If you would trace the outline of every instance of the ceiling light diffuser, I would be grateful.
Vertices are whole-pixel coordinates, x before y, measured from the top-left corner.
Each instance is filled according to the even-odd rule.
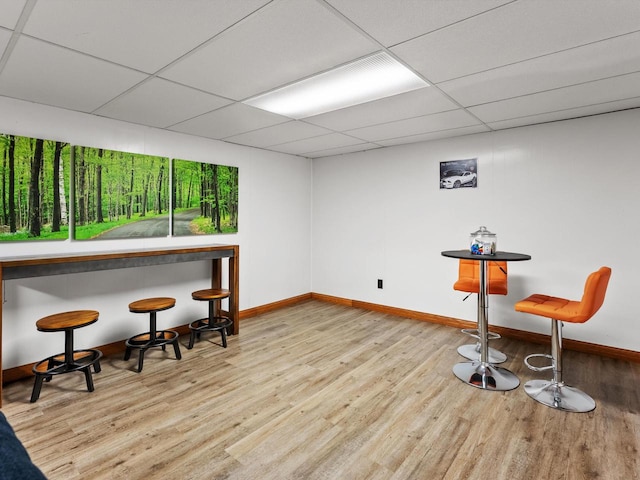
[[[429,84],[385,52],[380,52],[323,73],[244,101],[243,103],[271,112],[295,119],[304,118],[422,88]]]

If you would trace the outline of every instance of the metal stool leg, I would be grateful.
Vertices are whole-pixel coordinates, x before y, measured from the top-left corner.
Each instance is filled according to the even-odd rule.
[[[187,347],[189,350],[193,348],[195,340],[196,335],[196,331],[191,329],[189,342]]]
[[[457,352],[463,357],[473,361],[481,361],[481,352],[480,331],[480,325],[478,324],[475,329],[462,329],[462,332],[478,340],[475,344],[469,344],[458,347]],[[488,362],[492,364],[497,364],[505,362],[507,360],[507,356],[502,352],[492,347],[488,347]],[[502,338],[499,334],[487,331],[487,340],[493,340]],[[478,293],[477,319],[480,318],[482,306],[480,297]]]
[[[37,374],[36,373],[34,385],[30,401],[31,403],[35,403],[38,399],[40,395],[43,381],[45,376]]]
[[[88,391],[93,393],[94,389],[94,386],[91,371],[90,366],[87,366],[84,370],[85,377]]]
[[[177,341],[177,337],[176,337],[174,342],[173,343],[176,359],[180,360],[182,357],[179,346],[179,342]]]
[[[547,355],[536,354],[528,356],[525,360],[525,364],[531,369],[537,371],[553,369],[553,379],[549,381],[543,380],[533,380],[525,383],[524,388],[526,393],[536,401],[552,408],[572,412],[588,412],[595,409],[596,403],[590,396],[578,389],[564,384],[562,377],[562,322],[552,319],[551,358],[551,365],[544,367],[535,367],[528,362],[529,358],[540,356],[548,357]]]
[[[142,348],[141,348],[139,352],[138,370],[137,368],[137,370],[139,374],[142,370],[143,369],[144,355],[146,349]]]

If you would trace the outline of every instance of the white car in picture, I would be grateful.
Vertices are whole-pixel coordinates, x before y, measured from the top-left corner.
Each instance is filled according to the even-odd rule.
[[[477,177],[476,173],[470,171],[456,170],[448,170],[443,175],[440,182],[441,188],[445,188],[449,189],[454,188],[459,188],[463,186],[468,186],[475,187],[477,182]]]

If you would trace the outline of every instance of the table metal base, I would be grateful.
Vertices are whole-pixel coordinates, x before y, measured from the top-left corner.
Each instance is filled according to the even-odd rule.
[[[562,383],[556,383],[552,381],[540,380],[531,380],[524,384],[525,392],[532,398],[537,401],[552,408],[572,412],[588,412],[594,410],[596,406],[595,401],[587,394],[576,388],[568,386]]]
[[[480,353],[480,344],[479,342],[475,344],[469,344],[458,347],[457,352],[462,356],[472,361],[480,361],[481,354]],[[505,362],[507,360],[507,356],[503,353],[493,348],[489,347],[488,350],[488,362],[492,364],[497,364]]]
[[[489,363],[483,363],[476,360],[471,362],[464,362],[454,365],[453,370],[454,374],[462,381],[474,387],[487,390],[506,391],[514,389],[518,387],[520,382],[516,375],[504,368],[497,367]]]

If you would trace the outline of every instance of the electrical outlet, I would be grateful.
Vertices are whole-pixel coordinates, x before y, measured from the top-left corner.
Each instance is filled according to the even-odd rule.
[[[378,279],[377,282],[377,288],[379,289],[383,289],[383,281],[382,279]]]

